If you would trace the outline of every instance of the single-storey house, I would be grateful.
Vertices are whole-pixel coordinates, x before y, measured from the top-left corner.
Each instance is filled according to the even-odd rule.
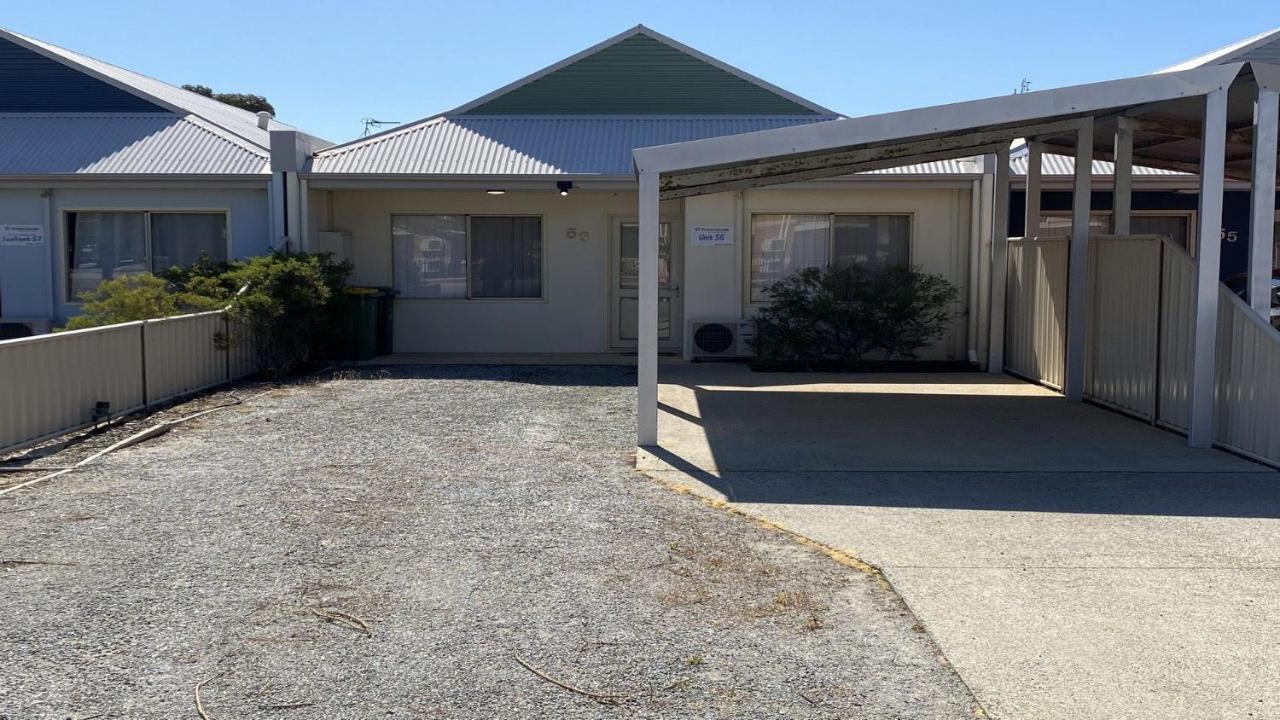
[[[595,353],[633,350],[637,341],[637,202],[633,148],[836,120],[840,115],[640,25],[451,111],[318,152],[303,169],[308,247],[349,252],[356,284],[394,287],[396,352]],[[972,356],[969,308],[973,292],[979,161],[951,160],[815,183],[673,200],[663,202],[660,328],[663,350],[671,355],[734,354],[739,346],[733,337],[699,345],[693,339],[703,322],[738,332],[737,323],[767,302],[766,287],[801,268],[832,263],[872,266],[905,262],[944,276],[961,290],[952,328],[928,353],[930,359],[966,360]]]
[[[284,245],[289,234],[290,196],[296,206],[296,177],[285,171],[273,173],[273,141],[277,165],[284,168],[329,143],[299,132],[265,114],[258,115],[30,37],[0,29],[0,338],[43,332],[79,312],[79,296],[111,277],[193,263],[203,254],[217,260],[258,255]]]

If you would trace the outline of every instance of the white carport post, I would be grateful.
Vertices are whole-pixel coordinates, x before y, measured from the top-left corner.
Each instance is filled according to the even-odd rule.
[[[1038,234],[1041,217],[1041,183],[1043,146],[1039,143],[1027,141],[1027,169],[1025,177],[1025,216],[1023,237],[1029,239],[1033,238]]]
[[[1280,94],[1275,90],[1258,88],[1254,114],[1253,154],[1251,197],[1248,298],[1250,306],[1265,319],[1269,319],[1270,310],[1271,282],[1274,265],[1274,238],[1278,119],[1280,119]]]
[[[1122,116],[1118,121],[1114,142],[1113,201],[1113,232],[1118,235],[1128,235],[1131,231],[1133,143],[1134,134],[1131,122]]]
[[[1199,448],[1211,448],[1213,439],[1213,420],[1216,383],[1215,370],[1218,325],[1222,212],[1224,185],[1227,112],[1227,90],[1221,89],[1209,92],[1205,97],[1200,170],[1197,255],[1196,306],[1193,345],[1189,446]]]
[[[1066,351],[1065,365],[1064,394],[1069,401],[1082,401],[1084,393],[1086,325],[1088,312],[1088,245],[1090,229],[1091,194],[1094,122],[1092,116],[1082,119],[1076,138],[1072,220],[1072,233],[1069,246],[1068,267]]]
[[[638,395],[637,418],[637,444],[642,447],[656,446],[658,437],[657,421],[658,296],[659,173],[652,170],[641,170],[639,174],[638,206],[639,234],[638,260],[639,264],[638,341],[637,374]]]
[[[1008,142],[1000,143],[995,154],[994,183],[992,210],[991,243],[990,334],[988,373],[999,374],[1004,372],[1004,361],[1008,266],[1008,243],[1010,172],[1010,151]]]

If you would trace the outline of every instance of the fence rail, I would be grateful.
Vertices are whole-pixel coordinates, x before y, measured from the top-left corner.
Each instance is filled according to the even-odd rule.
[[[113,417],[251,375],[258,370],[252,339],[233,327],[225,311],[214,311],[37,336],[0,342],[0,451],[10,450],[86,426],[94,421],[95,410],[104,402]],[[218,338],[226,333],[237,339],[228,350]]]

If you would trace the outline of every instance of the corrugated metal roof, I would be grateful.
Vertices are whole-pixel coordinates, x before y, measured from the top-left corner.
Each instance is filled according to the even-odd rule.
[[[1280,27],[1238,41],[1156,71],[1157,74],[1180,71],[1210,65],[1251,60],[1266,62],[1275,62],[1280,59]]]
[[[1050,153],[1042,153],[1041,176],[1065,175],[1070,176],[1074,175],[1075,162],[1074,157]],[[1135,165],[1132,169],[1133,176],[1158,176],[1191,177],[1186,173]],[[1028,165],[1026,152],[1010,158],[1011,174],[1019,176],[1025,176]],[[1108,176],[1114,174],[1114,164],[1108,161],[1092,160],[1092,176]]]
[[[163,174],[228,175],[268,173],[268,154],[243,140],[228,138],[225,133],[199,118],[163,113],[133,114],[77,114],[55,115],[22,113],[0,115],[0,175],[73,174]]]
[[[632,152],[635,148],[779,128],[833,119],[820,116],[726,116],[722,117],[584,116],[470,116],[439,117],[392,132],[316,153],[309,169],[314,174],[427,175],[583,175],[630,176],[633,172]],[[959,161],[912,166],[920,172],[933,174],[974,172]],[[904,175],[912,170],[897,168],[880,172]]]

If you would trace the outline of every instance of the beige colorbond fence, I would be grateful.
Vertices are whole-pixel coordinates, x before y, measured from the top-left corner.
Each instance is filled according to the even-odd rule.
[[[1068,247],[1066,239],[1011,239],[1008,244],[1009,273],[1006,318],[1005,369],[1014,374],[1062,390],[1064,380]]]
[[[0,342],[0,450],[8,450],[89,425],[99,402],[108,403],[112,417],[228,382],[257,372],[253,343],[240,340],[229,350],[219,349],[218,336],[227,331],[229,321],[222,310],[73,331]]]
[[[1092,236],[1090,243],[1090,288],[1086,356],[1086,398],[1142,419],[1185,433],[1189,425],[1197,268],[1185,250],[1157,236]],[[1225,286],[1219,285],[1220,299],[1214,430],[1217,445],[1280,466],[1280,334]],[[1059,388],[1065,339],[1066,240],[1019,240],[1010,243],[1005,367],[1009,372]]]

